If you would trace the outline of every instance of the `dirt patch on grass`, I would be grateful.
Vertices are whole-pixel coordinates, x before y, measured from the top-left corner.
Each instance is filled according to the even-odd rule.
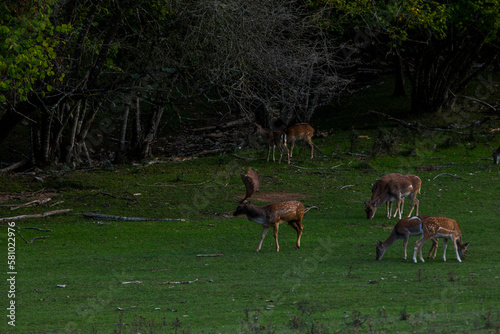
[[[276,192],[258,192],[254,194],[253,194],[250,200],[264,202],[272,203],[286,201],[297,200],[301,200],[307,198],[307,195],[303,193],[298,193]]]

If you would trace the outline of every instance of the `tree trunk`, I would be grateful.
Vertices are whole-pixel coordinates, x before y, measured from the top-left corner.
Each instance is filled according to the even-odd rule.
[[[396,97],[402,97],[406,96],[406,93],[404,77],[403,66],[402,62],[401,55],[397,54],[393,57],[394,72],[395,76],[395,83],[393,95]]]

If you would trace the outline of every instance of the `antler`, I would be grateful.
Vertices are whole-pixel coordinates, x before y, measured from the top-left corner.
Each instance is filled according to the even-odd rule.
[[[260,187],[260,177],[258,173],[254,170],[250,168],[247,172],[246,174],[241,173],[241,178],[244,184],[245,184],[246,192],[245,198],[243,198],[239,203],[243,203],[246,199],[251,197],[252,196],[254,192],[258,191]]]

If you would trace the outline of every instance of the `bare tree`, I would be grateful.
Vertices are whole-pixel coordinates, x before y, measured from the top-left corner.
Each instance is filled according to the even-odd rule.
[[[286,126],[290,121],[308,121],[317,107],[335,98],[347,87],[349,80],[342,78],[339,72],[344,65],[336,55],[341,51],[337,41],[322,30],[313,20],[306,1],[279,0],[275,1],[257,0],[253,1],[235,0],[218,1],[200,0],[186,5],[186,1],[178,1],[177,6],[182,5],[190,19],[186,31],[185,41],[190,41],[183,45],[197,49],[185,50],[191,64],[203,64],[196,68],[196,75],[206,79],[207,94],[214,93],[233,109],[237,108],[250,118],[256,117],[263,124],[270,127],[272,118],[280,118]]]

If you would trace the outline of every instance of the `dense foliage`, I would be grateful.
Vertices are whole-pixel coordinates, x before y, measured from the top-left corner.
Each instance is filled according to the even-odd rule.
[[[197,108],[216,109],[221,115],[254,120],[269,128],[277,118],[283,126],[299,121],[308,121],[316,110],[338,98],[356,92],[357,66],[384,66],[385,62],[393,63],[398,85],[397,94],[404,94],[404,78],[408,76],[412,85],[412,112],[433,112],[453,107],[459,94],[475,76],[492,64],[498,52],[498,31],[500,24],[498,1],[373,1],[310,0],[252,1],[229,0],[225,2],[168,0],[110,1],[31,0],[19,2],[6,1],[0,7],[0,145],[22,120],[28,125],[24,156],[34,165],[45,166],[59,161],[72,165],[91,162],[97,146],[112,135],[116,144],[105,148],[107,158],[118,161],[148,157],[167,118],[181,123]]]

